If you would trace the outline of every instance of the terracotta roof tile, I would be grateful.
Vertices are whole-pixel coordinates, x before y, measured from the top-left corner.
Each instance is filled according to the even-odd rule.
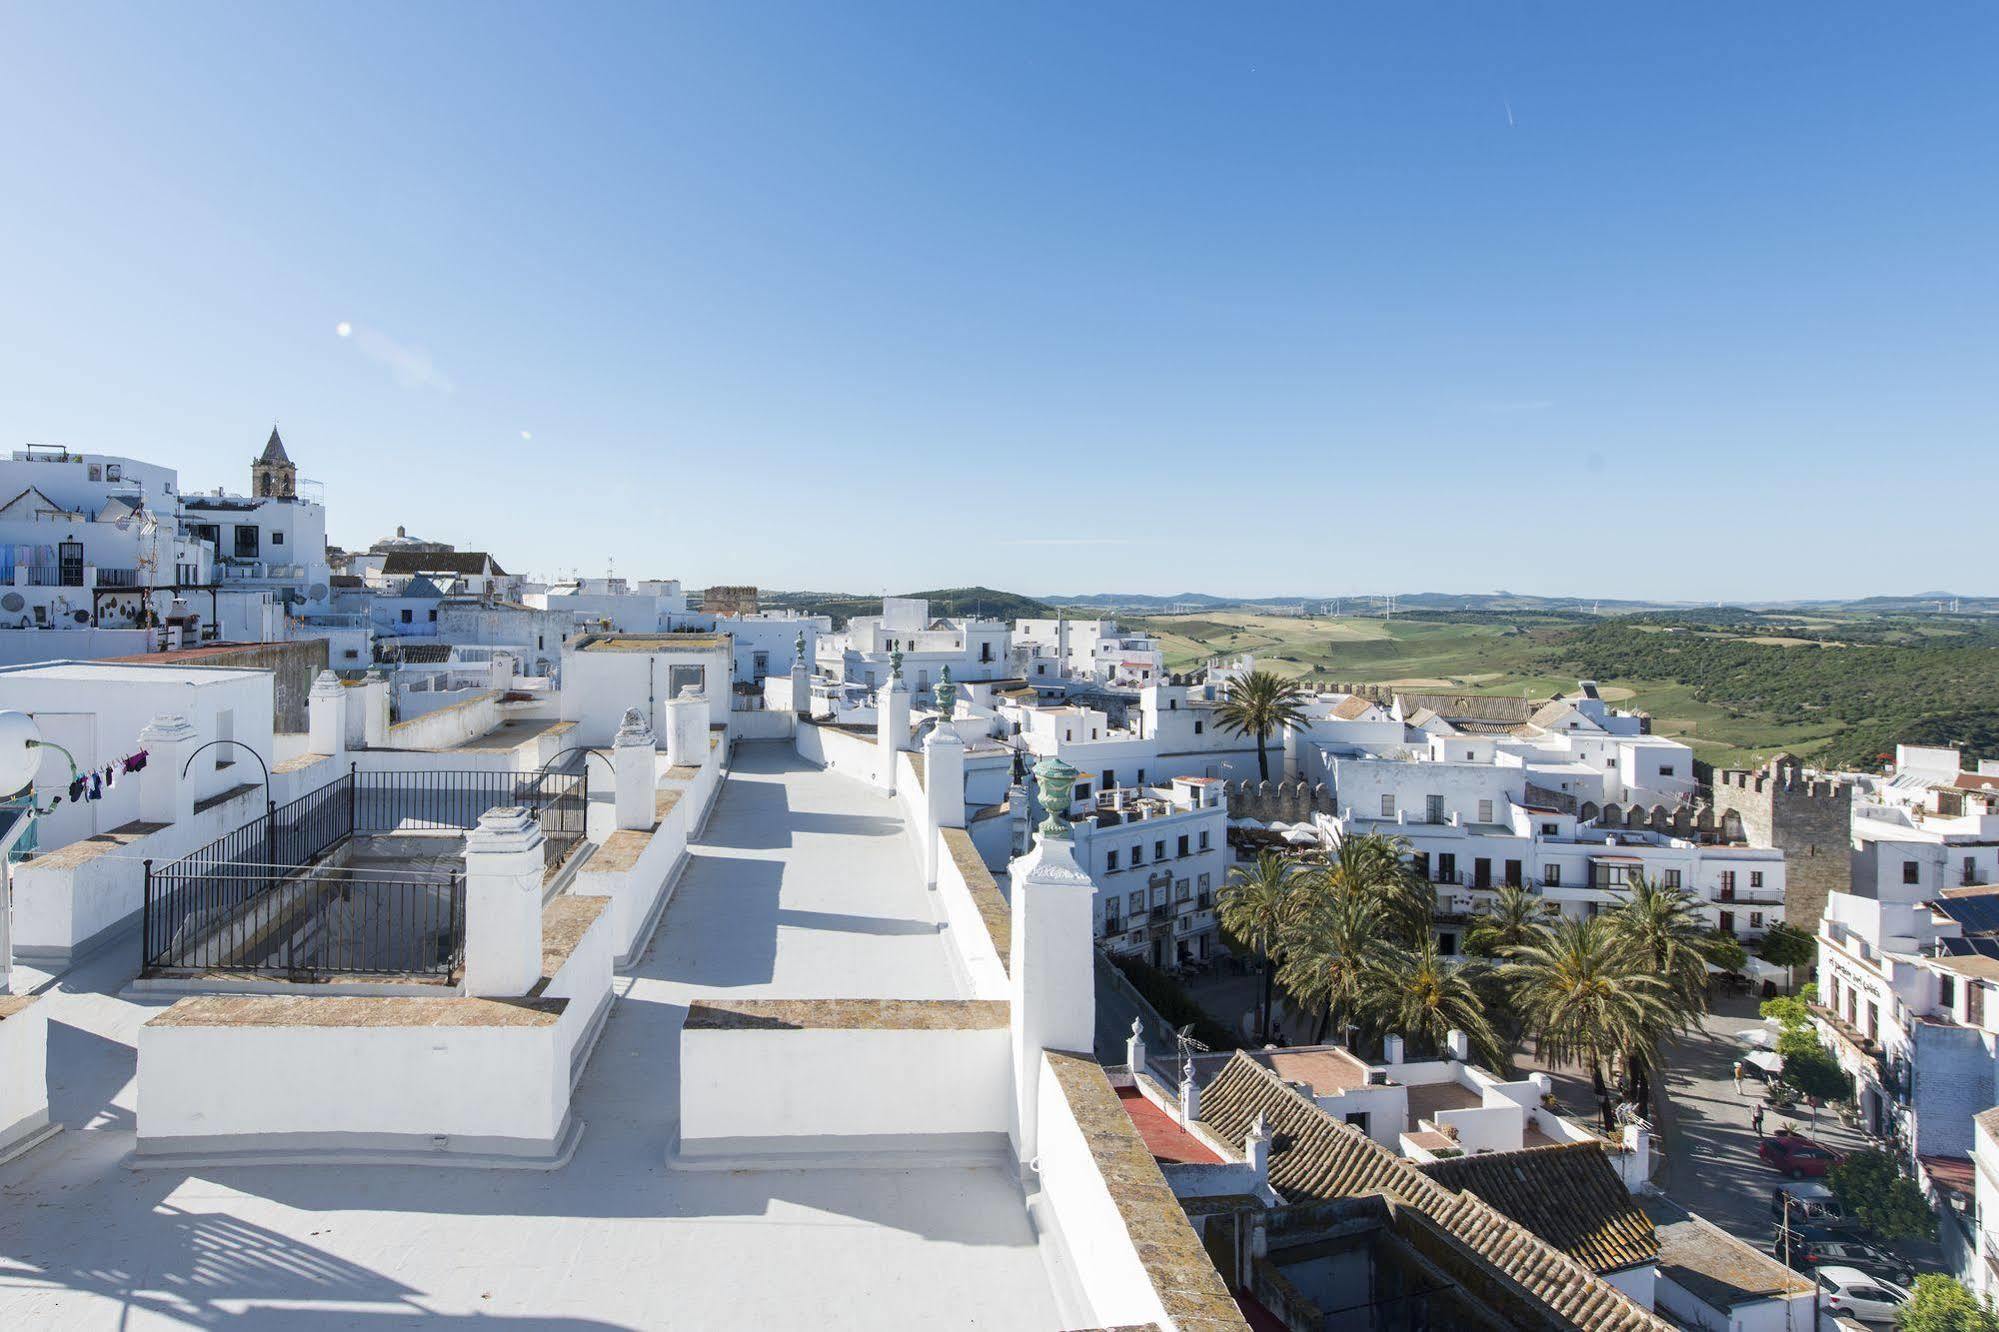
[[[1224,1141],[1244,1137],[1260,1112],[1274,1133],[1269,1181],[1290,1204],[1308,1204],[1377,1193],[1426,1217],[1455,1240],[1506,1274],[1559,1318],[1597,1332],[1653,1332],[1668,1326],[1582,1265],[1471,1192],[1456,1192],[1307,1100],[1247,1054],[1238,1052],[1201,1093],[1202,1120]]]
[[[1599,1274],[1656,1261],[1660,1247],[1652,1221],[1644,1214],[1611,1165],[1600,1142],[1581,1142],[1509,1152],[1495,1152],[1451,1158],[1420,1166],[1424,1174],[1452,1189],[1468,1190]]]

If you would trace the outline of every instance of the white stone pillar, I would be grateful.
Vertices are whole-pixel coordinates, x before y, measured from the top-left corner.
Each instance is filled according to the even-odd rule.
[[[1384,1051],[1383,1064],[1390,1066],[1403,1064],[1405,1056],[1405,1039],[1399,1035],[1391,1034],[1383,1037]]]
[[[613,762],[615,785],[615,823],[619,830],[650,830],[655,822],[656,799],[655,738],[640,708],[627,709],[614,739]]]
[[[186,715],[157,715],[139,734],[138,743],[147,753],[146,766],[141,774],[140,817],[143,822],[164,824],[180,822],[193,816],[194,786],[191,778],[183,778],[181,770],[197,745],[197,733]]]
[[[386,748],[391,711],[391,687],[387,676],[379,669],[369,671],[364,684],[363,747],[373,749]]]
[[[1094,964],[1092,934],[1094,883],[1076,863],[1068,820],[1055,812],[1067,809],[1077,770],[1053,757],[1036,766],[1043,804],[1052,813],[1040,828],[1036,847],[1011,866],[1011,1037],[1015,1076],[1014,1145],[1021,1163],[1031,1162],[1038,1153],[1038,1100],[1044,1050],[1090,1052],[1094,1036]]]
[[[926,882],[932,885],[937,883],[941,856],[941,829],[964,827],[965,745],[952,726],[941,718],[924,742],[925,770],[925,793],[931,830],[924,840]]]
[[[1144,1071],[1146,1056],[1141,1018],[1133,1017],[1130,1035],[1127,1040],[1126,1061],[1127,1068],[1136,1076]]]
[[[670,764],[674,766],[700,767],[708,758],[708,714],[707,701],[692,685],[684,687],[679,697],[666,700],[662,705],[667,731],[667,747]]]
[[[1265,1113],[1260,1110],[1245,1140],[1245,1156],[1260,1185],[1268,1187],[1270,1146],[1273,1138]]]
[[[331,671],[320,672],[310,690],[308,701],[308,749],[311,753],[338,756],[346,751],[346,715],[348,691]]]
[[[1200,1119],[1200,1095],[1196,1079],[1196,1071],[1193,1058],[1190,1053],[1183,1063],[1179,1097],[1180,1114],[1183,1125],[1192,1123]]]
[[[1461,1030],[1453,1029],[1447,1032],[1446,1049],[1449,1058],[1461,1062],[1467,1063],[1471,1062],[1472,1055],[1469,1035]]]
[[[466,926],[464,971],[466,994],[475,997],[517,998],[525,995],[541,978],[543,837],[537,818],[525,807],[507,806],[488,810],[466,837],[465,859]]]
[[[794,641],[794,656],[790,671],[792,698],[792,710],[798,717],[808,717],[812,714],[811,699],[811,676],[805,637],[802,630]]]
[[[896,754],[908,743],[910,708],[909,692],[901,680],[898,666],[893,668],[887,684],[877,691],[879,783],[888,794],[894,794],[896,789]]]

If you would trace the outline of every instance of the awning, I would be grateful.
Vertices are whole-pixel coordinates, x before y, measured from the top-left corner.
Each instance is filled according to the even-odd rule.
[[[1745,1054],[1744,1061],[1773,1075],[1781,1074],[1784,1062],[1782,1056],[1772,1051],[1752,1050]]]

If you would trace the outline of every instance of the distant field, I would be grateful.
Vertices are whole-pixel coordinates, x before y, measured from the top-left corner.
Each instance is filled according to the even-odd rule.
[[[1356,682],[1489,694],[1522,694],[1541,699],[1575,687],[1578,673],[1564,658],[1563,641],[1576,622],[1535,616],[1458,620],[1412,617],[1297,618],[1246,613],[1209,612],[1198,616],[1163,616],[1129,621],[1161,636],[1169,669],[1183,670],[1214,657],[1253,653],[1264,668],[1315,683]],[[1656,732],[1686,740],[1703,760],[1718,766],[1750,766],[1779,751],[1811,752],[1842,732],[1839,723],[1785,724],[1747,709],[1735,711],[1697,698],[1691,686],[1663,679],[1600,679],[1606,698],[1651,714]],[[1771,647],[1802,643],[1802,639],[1778,638]]]

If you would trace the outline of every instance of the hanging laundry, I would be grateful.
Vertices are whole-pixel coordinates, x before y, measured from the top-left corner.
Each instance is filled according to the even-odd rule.
[[[124,770],[127,774],[140,771],[145,768],[148,756],[148,751],[142,749],[124,759],[122,763]]]
[[[85,789],[85,780],[79,775],[68,784],[68,798],[74,803],[81,800]]]

